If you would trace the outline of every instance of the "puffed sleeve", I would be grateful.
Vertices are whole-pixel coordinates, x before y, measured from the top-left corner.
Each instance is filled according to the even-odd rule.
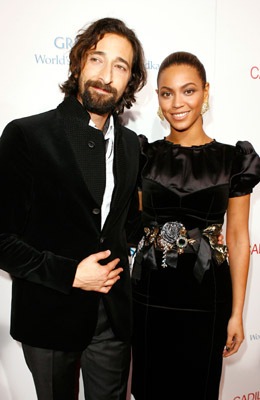
[[[141,154],[145,155],[146,153],[147,148],[149,143],[148,144],[148,140],[146,136],[144,135],[138,135],[139,142],[140,144]]]
[[[260,180],[260,160],[258,155],[255,151],[251,143],[244,141],[238,141],[236,145],[235,152],[232,169],[230,183],[230,193],[229,197],[236,197],[245,195],[251,193],[253,188]]]

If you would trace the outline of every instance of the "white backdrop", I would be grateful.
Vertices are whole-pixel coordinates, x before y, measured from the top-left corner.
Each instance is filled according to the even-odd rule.
[[[260,116],[259,112],[260,74],[260,26],[259,22],[260,0],[159,0],[132,0],[128,3],[120,0],[73,1],[65,0],[9,0],[1,9],[0,20],[1,44],[1,55],[0,74],[1,78],[0,119],[0,132],[10,120],[48,110],[57,106],[63,97],[57,86],[67,78],[69,50],[78,30],[94,20],[108,16],[120,18],[137,33],[144,47],[149,80],[147,85],[138,96],[138,101],[135,107],[125,113],[124,121],[131,129],[148,136],[151,141],[163,137],[168,131],[168,127],[157,118],[156,79],[158,67],[163,58],[173,51],[184,50],[196,54],[205,66],[211,87],[210,98],[211,109],[204,118],[205,128],[209,136],[226,143],[235,144],[237,140],[250,140],[260,154]],[[260,216],[260,186],[252,195],[250,222],[251,244],[251,262],[245,309],[245,340],[239,353],[224,362],[220,400],[260,400],[260,297],[259,293],[260,277],[260,228],[258,223]],[[32,379],[24,363],[20,345],[9,337],[11,282],[7,274],[0,271],[0,399],[5,400],[36,400]],[[192,388],[183,388],[183,399],[193,398]],[[83,399],[82,388],[79,399]],[[174,399],[174,393],[168,397]]]

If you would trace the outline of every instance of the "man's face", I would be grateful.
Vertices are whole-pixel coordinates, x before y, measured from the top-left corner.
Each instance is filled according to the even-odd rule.
[[[108,114],[113,111],[118,101],[122,96],[126,88],[130,78],[133,58],[133,49],[131,44],[126,38],[113,33],[108,33],[98,42],[96,48],[88,50],[86,61],[79,78],[79,93],[78,98],[86,109],[87,111],[101,115]]]

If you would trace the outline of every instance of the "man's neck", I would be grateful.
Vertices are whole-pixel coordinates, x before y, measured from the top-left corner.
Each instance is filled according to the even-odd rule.
[[[88,112],[90,116],[90,118],[93,122],[97,128],[98,129],[102,131],[103,131],[103,129],[109,114],[99,115],[94,113]]]
[[[92,113],[87,110],[90,116],[90,118],[93,122],[95,124],[96,128],[102,131],[103,131],[104,126],[107,119],[109,115],[108,113],[103,115],[99,115],[99,114]],[[83,105],[81,98],[78,94],[77,97],[77,98],[79,102]]]

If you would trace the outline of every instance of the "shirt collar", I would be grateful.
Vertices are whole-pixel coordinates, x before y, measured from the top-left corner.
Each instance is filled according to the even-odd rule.
[[[108,117],[104,126],[103,130],[103,134],[105,139],[109,139],[113,138],[114,134],[114,120],[113,116],[109,116],[111,117]],[[93,121],[90,118],[89,122],[89,126],[94,127],[92,128],[98,129]]]

